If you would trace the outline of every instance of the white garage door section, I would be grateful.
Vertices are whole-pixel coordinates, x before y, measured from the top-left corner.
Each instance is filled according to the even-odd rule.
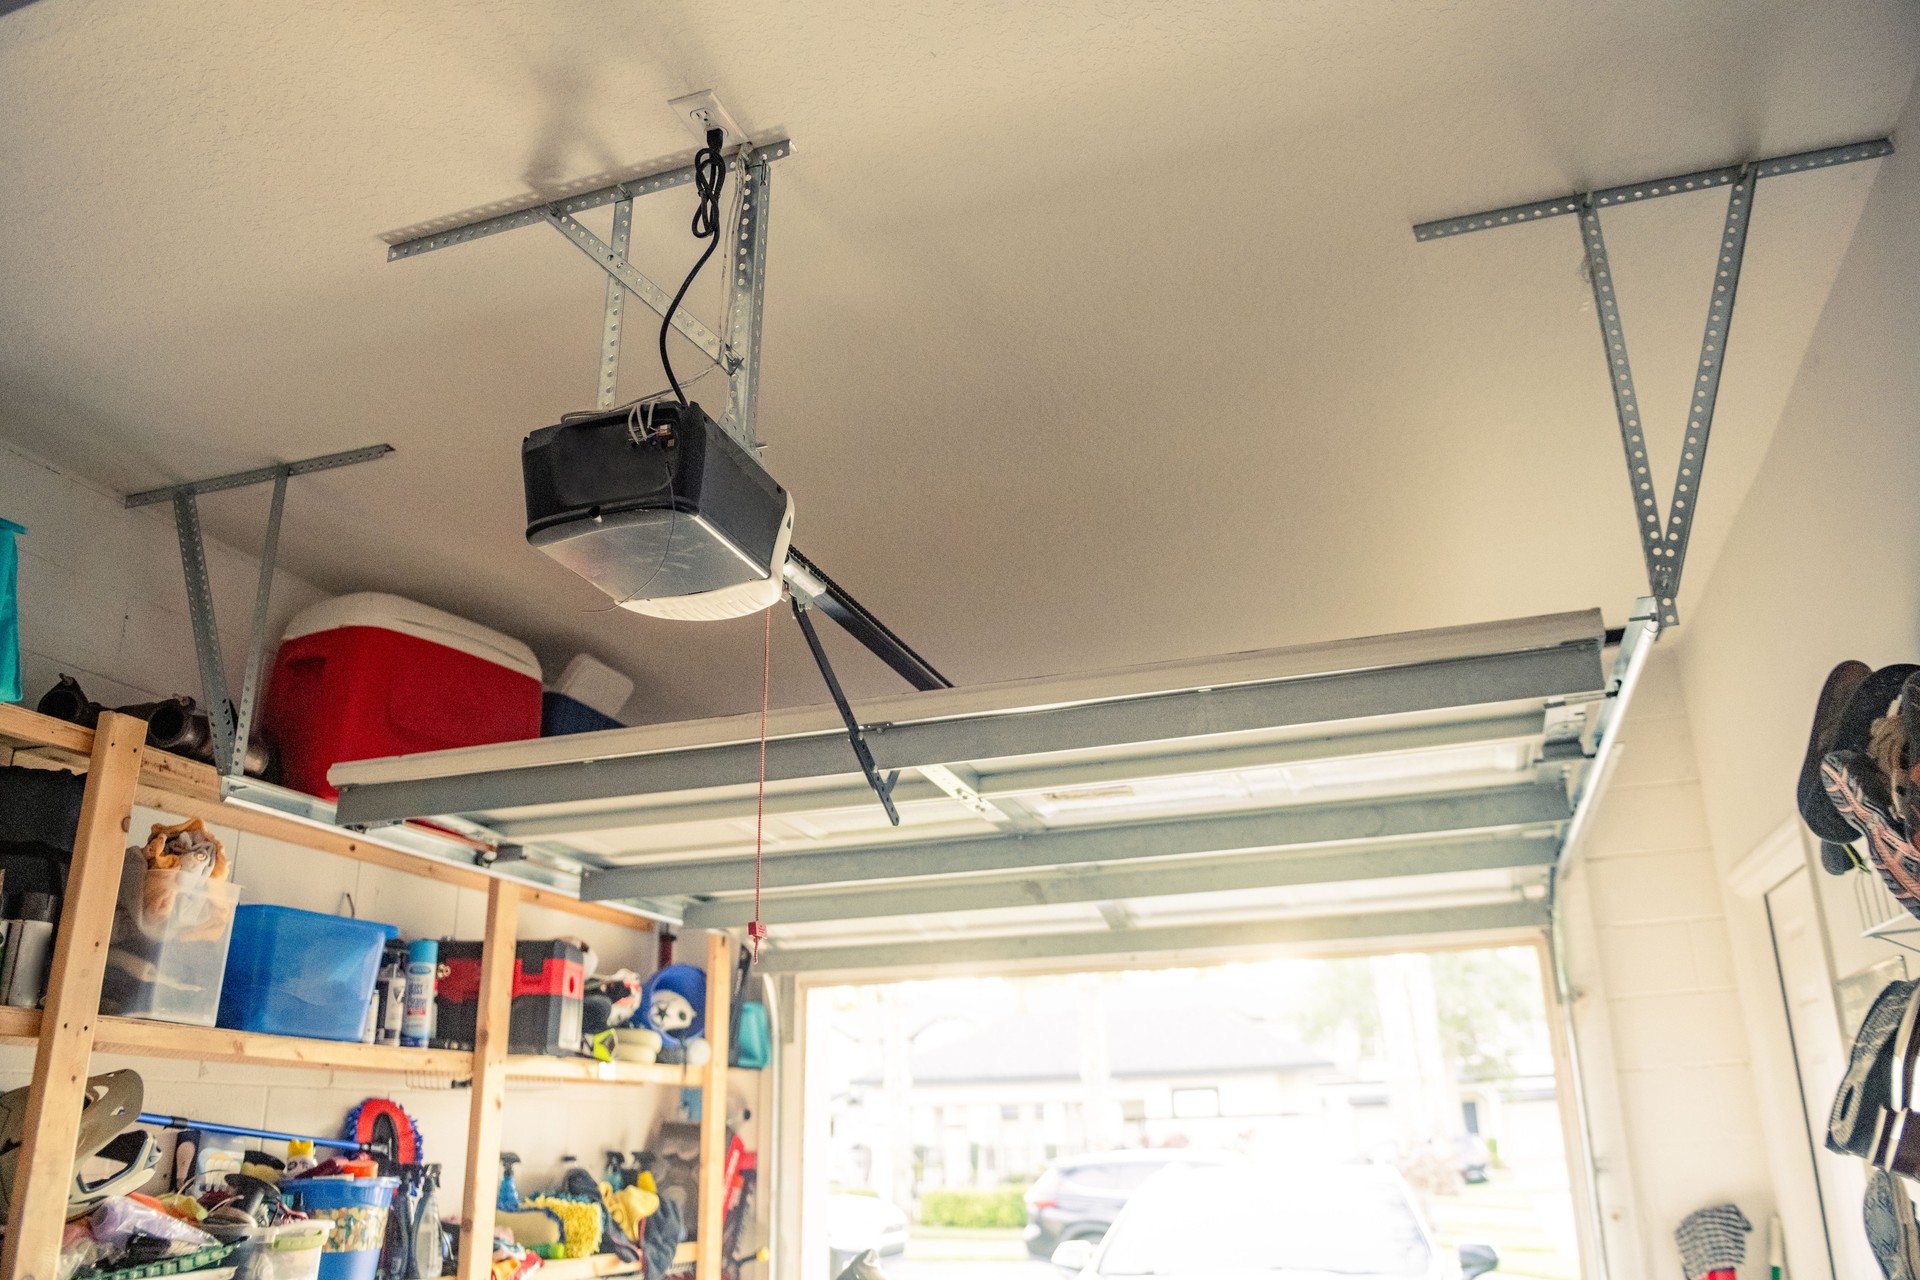
[[[1008,968],[1167,951],[1224,951],[1538,931],[1547,921],[1551,873],[1588,770],[1610,688],[1601,615],[1592,611],[1073,676],[916,693],[855,707],[879,770],[896,778],[897,828],[869,790],[833,707],[777,710],[770,719],[761,917],[771,931],[763,969],[820,973],[901,967]],[[521,846],[527,876],[577,885],[583,898],[624,901],[690,927],[739,927],[753,918],[758,714],[335,766],[339,822],[363,826],[432,817]]]

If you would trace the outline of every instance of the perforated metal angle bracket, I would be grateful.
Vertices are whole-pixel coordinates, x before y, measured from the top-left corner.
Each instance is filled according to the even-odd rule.
[[[244,777],[244,764],[258,697],[259,672],[265,648],[267,620],[287,483],[293,477],[374,460],[394,452],[391,445],[383,444],[136,493],[123,500],[127,509],[170,501],[179,542],[205,707],[214,741],[215,763],[224,783]],[[232,700],[222,653],[197,503],[200,495],[270,482],[274,485],[251,618],[241,695],[237,707]]]
[[[632,293],[663,317],[671,305],[672,293],[645,276],[628,261],[632,200],[693,182],[693,166],[681,165],[553,201],[543,202],[399,241],[389,246],[388,261],[396,261],[544,221],[572,243],[608,275],[597,391],[598,406],[611,409],[618,401],[618,379],[625,293]],[[719,335],[684,309],[674,309],[672,326],[729,377],[729,404],[718,425],[757,457],[764,450],[757,433],[756,408],[771,163],[792,153],[792,141],[783,138],[760,146],[743,146],[726,160],[739,186],[739,215],[726,256],[726,333]],[[614,206],[613,240],[603,240],[574,215],[610,204]]]
[[[1709,440],[1757,182],[1761,178],[1815,170],[1890,155],[1892,140],[1881,138],[1520,205],[1419,224],[1413,228],[1416,240],[1425,241],[1567,215],[1578,217],[1633,497],[1635,518],[1660,629],[1679,625],[1677,601]],[[1664,517],[1651,476],[1641,404],[1632,379],[1617,289],[1613,280],[1599,218],[1601,208],[1722,187],[1730,188],[1707,319],[1700,349],[1677,473]]]

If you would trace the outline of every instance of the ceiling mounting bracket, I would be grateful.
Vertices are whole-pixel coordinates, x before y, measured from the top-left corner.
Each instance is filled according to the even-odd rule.
[[[1680,584],[1698,498],[1751,215],[1755,188],[1759,179],[1882,157],[1893,153],[1891,139],[1881,138],[1417,224],[1413,229],[1417,241],[1425,241],[1566,215],[1577,215],[1633,497],[1635,517],[1660,631],[1677,626]],[[1598,216],[1600,208],[1724,186],[1730,190],[1676,476],[1664,517],[1652,479],[1641,404],[1632,379],[1618,297]]]
[[[242,778],[258,695],[259,672],[266,645],[266,627],[287,483],[291,477],[375,460],[394,452],[391,445],[383,444],[134,493],[123,500],[126,508],[171,502],[180,549],[202,688],[202,702],[208,716],[216,764],[224,792],[232,782]],[[241,695],[237,706],[232,700],[223,658],[197,504],[199,495],[272,482],[273,489],[252,613]]]
[[[628,259],[634,199],[693,182],[693,165],[678,165],[553,201],[534,203],[515,211],[451,225],[435,225],[430,232],[395,241],[387,249],[390,262],[521,227],[546,222],[593,261],[607,276],[596,404],[606,410],[619,404],[618,382],[625,296],[631,293],[663,317],[668,312],[673,295],[635,268]],[[717,334],[682,307],[673,309],[671,325],[729,379],[728,405],[717,424],[757,458],[765,450],[757,431],[756,411],[772,162],[793,153],[792,141],[784,138],[759,146],[744,143],[727,155],[727,164],[738,180],[738,218],[728,245],[722,332]],[[575,214],[612,204],[614,220],[611,240],[605,240],[577,220]]]
[[[868,783],[878,798],[893,826],[900,826],[900,818],[892,793],[900,777],[899,770],[891,771],[882,777],[864,737],[864,730],[855,716],[828,658],[823,645],[808,615],[810,605],[796,594],[792,599],[793,612],[845,726],[851,746]]]

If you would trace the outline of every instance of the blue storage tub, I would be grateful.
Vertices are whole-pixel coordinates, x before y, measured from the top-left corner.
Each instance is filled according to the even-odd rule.
[[[566,695],[549,690],[542,694],[542,736],[558,736],[599,731],[624,727],[620,721],[588,705]]]
[[[237,909],[221,992],[218,1026],[244,1031],[342,1041],[359,1041],[385,942],[399,933],[395,926],[270,905],[243,905]]]
[[[295,1179],[282,1182],[279,1188],[291,1206],[311,1217],[331,1219],[335,1227],[322,1247],[318,1273],[319,1280],[374,1280],[385,1234],[388,1209],[399,1181],[394,1177],[350,1179],[342,1178]]]

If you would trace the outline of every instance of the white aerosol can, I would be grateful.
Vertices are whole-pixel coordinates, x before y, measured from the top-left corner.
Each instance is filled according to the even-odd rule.
[[[438,959],[438,943],[431,939],[421,939],[409,943],[404,1014],[400,1041],[404,1046],[425,1047],[430,1044],[434,1030]]]

